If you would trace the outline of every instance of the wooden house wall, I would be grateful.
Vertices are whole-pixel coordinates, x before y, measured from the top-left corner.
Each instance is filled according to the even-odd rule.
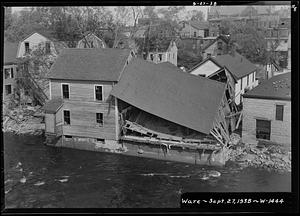
[[[70,99],[64,99],[63,105],[56,114],[56,123],[63,126],[63,134],[65,135],[85,137],[94,138],[109,139],[114,140],[116,137],[115,106],[113,100],[109,95],[112,88],[113,84],[112,82],[105,82],[71,81],[68,82],[60,80],[51,80],[51,95],[52,99],[59,97],[61,98],[62,93],[61,84],[66,83],[70,84]],[[94,101],[94,85],[103,85],[103,97],[104,101]],[[65,125],[63,121],[63,110],[70,110],[70,125]],[[103,126],[98,126],[96,123],[96,113],[103,113],[103,118],[104,122]]]
[[[275,100],[260,99],[250,98],[243,98],[243,120],[242,139],[249,139],[256,140],[256,119],[267,120],[271,120],[271,133],[270,140],[277,143],[286,144],[291,144],[291,101]],[[276,110],[276,105],[284,105],[283,121],[275,120]]]

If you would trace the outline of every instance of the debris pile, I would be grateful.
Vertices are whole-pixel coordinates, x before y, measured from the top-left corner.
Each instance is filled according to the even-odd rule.
[[[3,132],[12,132],[16,134],[27,134],[38,135],[42,134],[44,130],[43,113],[40,106],[35,106],[24,105],[9,109],[4,108],[3,115],[3,123],[2,128]]]
[[[231,161],[238,163],[242,167],[246,167],[253,166],[251,167],[261,168],[269,170],[273,170],[281,172],[291,172],[291,151],[283,146],[277,144],[258,142],[258,144],[256,145],[245,144],[240,141],[235,145],[233,146],[229,157]]]

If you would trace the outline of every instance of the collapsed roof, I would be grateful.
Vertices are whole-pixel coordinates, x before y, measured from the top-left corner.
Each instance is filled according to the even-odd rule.
[[[140,109],[162,118],[192,129],[202,133],[209,134],[212,127],[225,90],[225,84],[220,82],[182,72],[178,67],[167,64],[156,64],[140,59],[133,59],[125,69],[120,78],[120,81],[114,87],[111,94],[116,97]]]

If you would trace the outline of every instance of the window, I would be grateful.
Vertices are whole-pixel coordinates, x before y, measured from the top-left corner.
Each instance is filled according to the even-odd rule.
[[[154,56],[153,54],[150,54],[150,58],[153,62]]]
[[[252,82],[254,82],[254,72],[252,75]]]
[[[173,52],[173,59],[175,59],[175,54]]]
[[[103,113],[96,113],[96,122],[98,126],[103,126]]]
[[[241,80],[241,86],[240,90],[242,90],[243,78]]]
[[[102,101],[103,97],[102,96],[103,92],[102,91],[102,86],[95,86],[95,100],[97,100]]]
[[[10,95],[12,92],[12,86],[10,85],[5,85],[5,89],[6,95]]]
[[[247,87],[249,84],[249,76],[251,75],[248,75],[247,78]]]
[[[12,79],[13,77],[14,79],[14,70],[15,69],[11,68],[11,75],[10,73]]]
[[[197,36],[195,31],[194,33],[194,37],[196,37]]]
[[[64,124],[69,125],[70,125],[70,111],[68,110],[64,110],[63,113],[64,117],[63,115],[64,119]]]
[[[206,75],[204,74],[200,74],[197,76],[206,77]]]
[[[284,105],[276,105],[276,115],[275,119],[278,120],[283,121],[283,115],[284,109]]]
[[[46,42],[45,47],[45,52],[46,54],[50,54],[50,42]]]
[[[222,41],[219,41],[217,44],[218,49],[221,50],[222,50]]]
[[[211,57],[211,53],[207,53],[207,58],[210,57]]]
[[[72,136],[68,135],[65,135],[65,138],[68,139],[72,139]]]
[[[9,68],[5,68],[4,70],[5,74],[5,79],[11,78],[10,77],[10,69]]]
[[[25,52],[26,54],[29,53],[29,42],[25,42]]]
[[[105,139],[97,138],[96,137],[96,142],[100,143],[105,144]]]
[[[256,138],[261,139],[263,139],[270,140],[271,126],[271,121],[266,120],[262,120],[256,119]]]
[[[62,87],[63,99],[69,99],[69,85],[67,84],[62,84]]]
[[[158,54],[159,60],[160,61],[162,61],[162,54]]]

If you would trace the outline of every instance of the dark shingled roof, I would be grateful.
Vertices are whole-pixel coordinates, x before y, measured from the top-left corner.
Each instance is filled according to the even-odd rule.
[[[77,48],[73,48],[71,49],[64,49],[60,54],[55,62],[51,68],[49,76],[50,79],[56,79],[79,80],[85,80],[118,81],[120,75],[125,65],[131,51],[127,49],[117,49],[103,48],[105,49],[85,48],[81,49]]]
[[[49,100],[43,107],[45,113],[53,114],[57,112],[58,109],[62,106],[63,102],[64,101],[60,98],[54,98],[56,99]]]
[[[291,100],[291,72],[287,73],[286,73],[279,75],[273,77],[268,80],[266,80],[262,83],[256,87],[244,94],[243,97],[248,98],[253,98],[270,99]]]
[[[17,55],[18,43],[16,43],[5,41],[4,44],[4,64],[9,64],[18,62],[17,61]]]
[[[225,84],[220,82],[201,77],[197,77],[193,75],[183,72],[175,66],[172,68],[170,64],[156,64],[140,59],[133,59],[126,68],[122,74],[119,83],[113,87],[111,94],[116,97],[140,109],[167,120],[203,133],[209,134],[222,99],[225,89]]]

